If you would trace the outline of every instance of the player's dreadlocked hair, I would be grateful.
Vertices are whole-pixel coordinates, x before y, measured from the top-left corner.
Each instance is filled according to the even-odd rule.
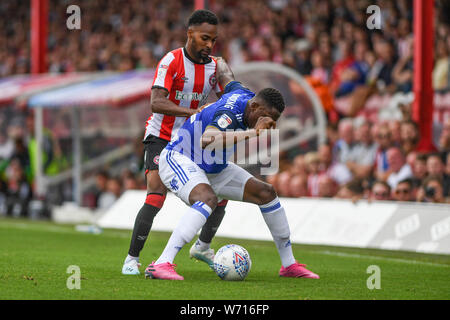
[[[257,94],[257,97],[262,99],[267,105],[272,107],[276,109],[281,113],[283,112],[285,108],[285,104],[284,99],[280,91],[274,88],[266,88],[262,90]]]
[[[212,12],[208,10],[200,9],[202,10],[197,10],[193,12],[188,21],[188,27],[194,25],[199,25],[206,22],[207,23],[213,25],[218,25],[218,19],[216,15]]]

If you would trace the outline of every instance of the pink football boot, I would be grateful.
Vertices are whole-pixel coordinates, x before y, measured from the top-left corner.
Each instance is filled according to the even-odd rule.
[[[176,265],[168,262],[164,263],[156,264],[155,265],[153,261],[146,269],[145,272],[145,278],[157,279],[172,280],[184,280],[184,278],[176,273],[175,268]]]
[[[286,268],[282,266],[280,270],[279,275],[283,277],[305,278],[315,279],[319,279],[318,275],[305,268],[306,266],[305,264],[301,264],[296,261],[295,263]]]

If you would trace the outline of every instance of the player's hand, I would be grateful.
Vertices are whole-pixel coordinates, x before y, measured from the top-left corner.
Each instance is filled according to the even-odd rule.
[[[216,70],[217,79],[222,88],[224,88],[227,84],[235,79],[234,75],[231,69],[225,60],[221,57],[213,57],[216,59],[217,63],[217,72]]]
[[[268,117],[260,117],[257,122],[254,128],[256,131],[257,135],[259,135],[261,130],[270,129],[275,129],[276,127],[276,123],[272,118]]]

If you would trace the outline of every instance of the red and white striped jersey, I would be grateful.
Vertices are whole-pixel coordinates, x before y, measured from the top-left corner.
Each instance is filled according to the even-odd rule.
[[[168,53],[162,58],[157,67],[153,81],[152,88],[165,88],[169,91],[168,99],[177,105],[181,107],[196,109],[205,103],[211,91],[219,92],[223,90],[217,82],[216,77],[217,61],[213,58],[208,62],[203,64],[197,63],[191,60],[184,48],[179,48]],[[146,129],[144,139],[151,135],[170,141],[185,121],[187,117],[179,117],[153,113],[148,119],[146,123]]]

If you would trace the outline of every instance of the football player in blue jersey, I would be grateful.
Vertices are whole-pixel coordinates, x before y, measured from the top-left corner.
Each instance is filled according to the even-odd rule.
[[[287,277],[320,278],[317,274],[310,271],[295,260],[290,241],[290,231],[286,215],[273,186],[254,177],[244,169],[227,160],[234,150],[234,146],[243,140],[258,136],[263,130],[276,128],[276,122],[285,108],[284,100],[280,92],[273,88],[266,88],[256,94],[244,87],[238,81],[232,81],[227,84],[223,95],[220,99],[186,121],[177,134],[161,153],[159,167],[159,174],[164,184],[176,195],[190,206],[177,225],[160,257],[146,268],[145,273],[147,278],[181,280],[185,279],[176,273],[173,261],[177,253],[185,244],[190,242],[205,223],[220,199],[224,199],[248,202],[258,205],[265,221],[271,233],[281,259],[281,268],[278,275]]]

